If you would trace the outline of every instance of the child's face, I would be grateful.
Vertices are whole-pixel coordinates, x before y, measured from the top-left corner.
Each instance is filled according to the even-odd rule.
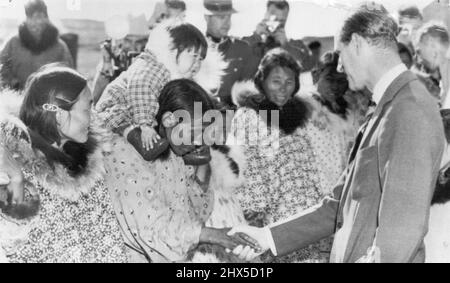
[[[202,58],[200,53],[199,50],[190,49],[186,49],[182,52],[181,52],[178,58],[177,63],[179,73],[181,74],[183,78],[187,78],[190,79],[194,77],[198,72],[200,70]]]

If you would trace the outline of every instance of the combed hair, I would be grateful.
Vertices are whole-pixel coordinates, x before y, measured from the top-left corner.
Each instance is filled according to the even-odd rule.
[[[353,34],[357,34],[367,40],[372,44],[384,48],[389,48],[393,50],[397,49],[397,40],[398,26],[395,20],[390,15],[380,8],[379,9],[373,8],[370,9],[364,6],[360,6],[350,17],[346,19],[340,35],[340,41],[344,44],[348,44],[351,42]]]
[[[419,30],[417,34],[417,38],[419,42],[420,42],[426,39],[431,38],[439,40],[440,43],[445,44],[449,44],[450,41],[448,31],[446,27],[442,24],[434,22],[431,22],[424,24]]]

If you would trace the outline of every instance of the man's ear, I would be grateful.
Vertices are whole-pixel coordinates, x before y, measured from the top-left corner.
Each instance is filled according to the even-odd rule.
[[[351,42],[348,44],[353,44],[354,50],[355,48],[356,55],[359,55],[361,51],[362,43],[363,38],[359,35],[355,33],[353,33],[351,38]]]

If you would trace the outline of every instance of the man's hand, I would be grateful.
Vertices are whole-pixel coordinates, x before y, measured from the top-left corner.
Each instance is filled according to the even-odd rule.
[[[269,36],[270,34],[270,32],[269,32],[266,24],[267,20],[264,20],[258,24],[256,28],[255,33],[256,34],[262,37],[263,35],[265,36]]]
[[[269,243],[270,239],[267,238],[266,232],[264,228],[259,228],[248,226],[242,226],[240,227],[236,227],[231,230],[227,235],[232,236],[238,235],[241,233],[246,235],[257,242],[259,249],[257,250],[248,245],[247,246],[241,245],[231,251],[236,255],[242,260],[251,261],[270,249],[270,245]]]
[[[8,194],[13,205],[14,204],[21,204],[24,200],[24,177],[21,169],[17,162],[12,157],[1,145],[0,148],[0,189],[7,189]]]
[[[273,35],[276,41],[283,47],[287,45],[288,41],[288,39],[286,33],[285,28],[281,27],[275,31]]]
[[[227,228],[223,229],[218,229],[205,227],[202,230],[200,238],[200,243],[218,245],[228,250],[233,250],[240,246],[245,246],[249,245],[250,246],[255,247],[253,241],[253,240],[242,237],[237,237],[231,236],[227,234],[231,229]]]

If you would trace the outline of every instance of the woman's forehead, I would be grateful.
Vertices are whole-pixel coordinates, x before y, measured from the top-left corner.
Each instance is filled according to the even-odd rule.
[[[278,66],[274,68],[273,68],[269,76],[285,77],[288,76],[294,76],[294,71],[287,67]]]

